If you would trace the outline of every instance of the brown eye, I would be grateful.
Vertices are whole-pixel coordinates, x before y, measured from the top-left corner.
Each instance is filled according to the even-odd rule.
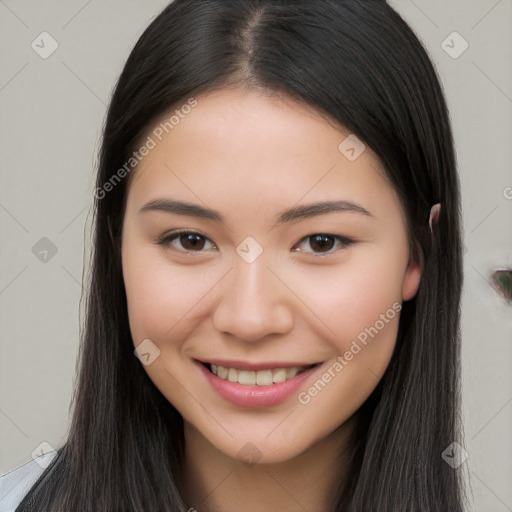
[[[202,249],[208,249],[215,248],[215,246],[211,240],[199,233],[186,231],[177,232],[168,234],[160,238],[158,244],[166,246],[171,245],[175,248],[184,252],[206,252]],[[212,247],[206,247],[209,242]]]
[[[335,235],[317,233],[319,234],[310,235],[301,240],[298,246],[304,245],[308,246],[312,250],[297,249],[298,251],[307,252],[315,254],[328,254],[332,252],[337,252],[337,250],[331,250],[337,246],[339,246],[339,250],[347,247],[353,243],[354,241],[346,237]]]
[[[190,233],[188,234],[183,234],[179,236],[179,240],[183,248],[187,250],[200,250],[204,247],[205,243],[204,237],[195,233]]]
[[[320,252],[329,251],[333,247],[335,242],[333,237],[326,235],[322,235],[314,235],[309,237],[310,241],[310,245],[313,250]]]

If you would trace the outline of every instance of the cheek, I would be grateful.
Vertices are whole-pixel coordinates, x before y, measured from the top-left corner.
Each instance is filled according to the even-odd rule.
[[[135,251],[128,247],[123,257],[123,274],[127,298],[129,321],[135,344],[138,338],[160,339],[162,334],[170,329],[177,320],[181,306],[187,301],[187,295],[192,294],[191,288],[186,286],[183,280],[182,273],[173,272],[172,267],[155,257],[154,251],[141,249]],[[177,300],[178,295],[183,301]]]
[[[166,258],[164,253],[160,253],[153,248],[143,248],[131,251],[128,247],[123,260],[123,274],[126,290],[130,327],[135,344],[146,338],[152,339],[163,348],[164,343],[168,345],[170,340],[185,339],[188,334],[206,313],[207,300],[203,300],[219,278],[218,271],[201,269],[194,265],[174,265]]]
[[[311,267],[304,271],[295,270],[295,276],[288,277],[294,284],[294,291],[303,301],[316,318],[315,324],[319,326],[321,336],[337,348],[339,353],[349,349],[351,342],[359,337],[363,339],[368,330],[378,322],[377,327],[382,333],[381,339],[388,336],[394,339],[392,331],[396,329],[401,300],[401,285],[404,271],[400,255],[395,252],[388,256],[374,253],[366,255],[361,252],[359,257],[350,257],[345,264]]]
[[[331,349],[332,357],[325,366],[323,374],[298,396],[299,402],[304,406],[305,418],[301,428],[311,428],[307,423],[311,418],[319,428],[318,438],[327,435],[353,415],[367,399],[378,384],[390,362],[396,342],[401,308],[401,283],[405,262],[396,251],[393,257],[378,256],[360,258],[334,270],[323,269],[315,275],[304,273],[301,279],[301,292],[311,310],[327,324],[330,330],[321,327],[321,335]]]

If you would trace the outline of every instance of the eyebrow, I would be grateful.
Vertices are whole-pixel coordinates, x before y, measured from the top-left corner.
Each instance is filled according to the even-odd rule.
[[[375,218],[368,210],[361,206],[351,202],[341,200],[337,201],[331,201],[317,202],[306,205],[293,207],[284,211],[280,212],[277,216],[276,224],[290,223],[336,212],[342,212],[357,213],[371,218]],[[190,216],[209,219],[224,223],[224,219],[218,211],[195,204],[182,201],[166,199],[154,199],[143,206],[138,213],[143,213],[149,211],[163,211],[179,215]]]

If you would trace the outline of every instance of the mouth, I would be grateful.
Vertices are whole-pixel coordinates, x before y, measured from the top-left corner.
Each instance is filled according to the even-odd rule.
[[[272,368],[250,369],[244,369],[231,366],[201,362],[202,365],[211,373],[220,379],[235,384],[239,384],[243,386],[254,386],[267,387],[283,383],[294,378],[298,375],[319,365],[322,363],[317,363],[300,366],[278,366],[272,365]]]
[[[298,393],[300,388],[310,380],[314,379],[316,374],[322,370],[323,363],[307,364],[300,362],[272,362],[252,363],[243,361],[225,360],[218,360],[202,361],[196,360],[197,365],[206,382],[215,393],[224,399],[239,407],[248,408],[269,408],[285,402]]]

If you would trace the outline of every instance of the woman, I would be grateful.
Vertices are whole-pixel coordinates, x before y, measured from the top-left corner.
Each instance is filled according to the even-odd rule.
[[[459,471],[443,461],[442,452],[459,438],[459,306],[462,279],[459,190],[450,124],[442,89],[426,52],[407,24],[382,0],[324,0],[288,2],[281,0],[175,0],[152,22],[133,49],[116,86],[106,119],[95,197],[95,243],[73,416],[66,442],[16,510],[139,511],[173,510],[224,511],[240,510],[397,511],[462,511],[463,492]]]

